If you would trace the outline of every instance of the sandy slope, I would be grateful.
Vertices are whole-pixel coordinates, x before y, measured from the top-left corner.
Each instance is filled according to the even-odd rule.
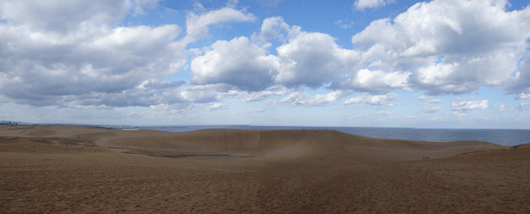
[[[0,126],[0,213],[22,213],[47,212],[92,213],[141,212],[184,213],[196,212],[211,213],[460,213],[487,213],[491,212],[526,213],[530,207],[530,147],[522,146],[515,148],[500,146],[482,142],[463,142],[441,143],[373,139],[331,131],[308,131],[292,130],[270,131],[206,130],[183,133],[172,133],[146,130],[128,131],[68,126]],[[227,153],[232,156],[219,157],[157,158],[113,152],[104,147],[130,149],[207,154]],[[430,156],[430,160],[422,160],[423,156]]]

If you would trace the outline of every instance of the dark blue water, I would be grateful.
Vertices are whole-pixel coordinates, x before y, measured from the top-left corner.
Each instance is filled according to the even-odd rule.
[[[219,125],[215,126],[210,125],[206,126],[151,126],[133,127],[137,129],[145,129],[165,131],[176,132],[182,132],[206,129],[232,129],[255,130],[291,129],[322,130],[327,129],[340,131],[346,133],[368,137],[388,139],[397,139],[421,141],[427,141],[446,142],[468,140],[475,140],[488,142],[507,146],[511,146],[530,143],[530,130],[500,129],[426,129],[404,128],[375,128],[353,127],[315,127],[293,126],[260,126],[238,125]]]

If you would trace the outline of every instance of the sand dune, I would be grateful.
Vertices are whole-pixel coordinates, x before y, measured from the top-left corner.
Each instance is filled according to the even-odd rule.
[[[202,130],[190,132],[166,134],[159,136],[145,136],[145,131],[139,131],[134,135],[108,141],[105,145],[117,147],[159,150],[169,150],[193,152],[245,154],[275,159],[304,157],[308,156],[317,157],[321,156],[326,158],[347,156],[364,157],[369,157],[387,160],[417,160],[425,157],[436,158],[454,156],[461,153],[495,149],[502,149],[506,147],[484,142],[472,141],[465,141],[445,143],[425,142],[402,140],[377,139],[352,135],[332,130],[277,130],[259,131],[237,130]]]
[[[277,130],[273,131],[208,130],[180,133],[143,130],[130,131],[69,126],[0,126],[0,213],[119,213],[387,213],[526,213],[530,207],[530,146],[507,147],[473,141],[443,143],[374,139],[332,131]],[[141,151],[152,156],[124,154],[127,151]],[[166,153],[187,158],[162,158]],[[228,154],[228,156],[199,156],[206,154]],[[430,160],[422,160],[423,156],[429,156]]]
[[[147,130],[131,130],[101,129],[89,127],[63,126],[13,126],[2,130],[0,134],[7,136],[62,138],[90,143],[103,147],[112,147],[116,148],[175,151],[194,153],[220,153],[246,155],[267,158],[278,159],[285,158],[289,159],[309,156],[314,157],[345,157],[352,156],[360,158],[368,157],[386,160],[418,160],[424,157],[437,158],[455,156],[462,153],[477,151],[509,148],[499,145],[476,141],[465,141],[441,143],[385,139],[378,139],[352,135],[332,130],[270,130],[262,131],[213,129],[176,133]]]

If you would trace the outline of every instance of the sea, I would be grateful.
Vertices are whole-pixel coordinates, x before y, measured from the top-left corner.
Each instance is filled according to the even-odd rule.
[[[350,134],[368,137],[386,139],[398,139],[420,141],[446,142],[470,140],[483,141],[506,146],[512,146],[530,143],[530,130],[522,129],[430,129],[408,128],[350,127],[319,127],[297,126],[262,126],[240,125],[206,125],[198,126],[193,126],[125,126],[103,126],[109,128],[117,128],[127,130],[143,129],[176,132],[183,132],[207,129],[231,129],[254,130],[275,130],[279,129],[318,130],[334,130]]]

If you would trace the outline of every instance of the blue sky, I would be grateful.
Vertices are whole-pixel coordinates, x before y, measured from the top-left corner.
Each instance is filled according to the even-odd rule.
[[[0,1],[0,120],[40,123],[75,123],[121,125],[227,125],[234,124],[296,126],[408,127],[423,128],[530,128],[530,7],[518,1],[492,0],[456,0],[410,1],[388,0],[319,1],[269,0],[214,1],[206,0],[161,1],[157,0],[73,1],[31,1]]]

